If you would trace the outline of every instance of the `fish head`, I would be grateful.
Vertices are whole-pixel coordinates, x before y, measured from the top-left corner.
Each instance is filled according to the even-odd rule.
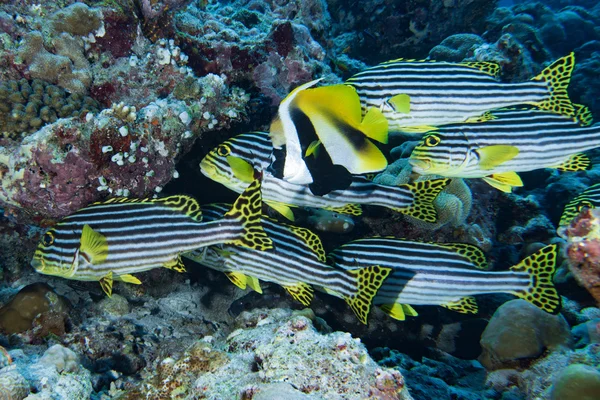
[[[273,150],[268,133],[258,132],[250,133],[239,135],[222,143],[207,154],[200,164],[200,168],[202,173],[209,178],[218,182],[235,191],[241,192],[255,179],[254,170],[265,170],[271,162],[271,157]]]
[[[450,177],[456,176],[460,176],[460,172],[464,167],[468,161],[468,157],[470,153],[470,145],[468,139],[462,132],[458,132],[450,134],[436,130],[428,132],[417,145],[412,152],[409,161],[414,171],[423,175],[438,175]]]
[[[78,237],[75,242],[63,237],[53,227],[43,235],[34,253],[31,263],[32,267],[39,273],[49,275],[63,277],[71,277],[75,272],[79,264],[79,242]]]

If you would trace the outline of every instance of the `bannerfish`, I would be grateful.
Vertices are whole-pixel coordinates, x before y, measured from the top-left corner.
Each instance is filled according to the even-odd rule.
[[[220,243],[233,243],[263,251],[272,247],[272,243],[261,226],[261,207],[260,182],[257,178],[236,201],[229,212],[225,213],[222,219],[202,223],[202,214],[200,206],[194,198],[183,195],[176,195],[158,199],[113,198],[106,201],[94,203],[65,218],[44,234],[34,254],[32,265],[38,273],[83,281],[99,281],[104,292],[111,297],[114,280],[137,284],[142,282],[132,274],[160,267],[165,267],[180,272],[186,272],[179,255],[184,252]]]
[[[366,324],[373,297],[392,269],[375,266],[345,270],[334,268],[324,263],[325,253],[320,238],[310,230],[303,228],[277,222],[267,217],[262,217],[262,225],[273,242],[273,249],[266,251],[260,251],[240,246],[227,244],[199,249],[183,255],[206,266],[226,273],[229,279],[240,288],[244,289],[248,286],[261,293],[259,280],[276,283],[281,286],[295,299],[307,307],[312,301],[314,288],[333,294],[345,300],[361,322]],[[219,220],[227,209],[227,205],[215,204],[202,207],[204,218],[208,220]]]
[[[600,182],[589,187],[572,199],[565,207],[560,219],[559,226],[564,226],[569,225],[576,216],[586,209],[594,209],[600,207]]]
[[[359,96],[363,109],[379,108],[388,121],[390,132],[424,133],[435,127],[452,123],[485,121],[487,117],[484,113],[489,110],[527,104],[552,112],[574,117],[576,111],[568,96],[567,89],[575,63],[574,53],[557,60],[528,82],[516,83],[505,83],[497,80],[500,70],[499,65],[491,62],[465,62],[459,63],[409,60],[399,59],[386,62],[360,72],[347,80],[346,84],[355,88]]]
[[[296,88],[281,102],[270,128],[270,133],[275,151],[276,162],[274,164],[277,176],[290,183],[309,186],[313,194],[321,195],[335,189],[343,189],[349,182],[349,175],[377,172],[386,168],[387,160],[383,153],[373,142],[387,143],[388,125],[387,120],[377,108],[368,108],[363,119],[360,101],[354,88],[342,84],[318,87],[314,87],[319,80],[314,80]],[[317,153],[313,152],[319,147],[324,150]]]
[[[487,265],[486,258],[480,249],[473,245],[458,243],[430,243],[383,237],[359,239],[345,244],[328,254],[331,265],[346,269],[375,265],[394,269],[384,282],[373,301],[375,305],[383,305],[392,316],[397,308],[396,304],[423,305],[440,305],[452,310],[463,313],[477,313],[477,304],[473,295],[495,293],[509,293],[525,300],[547,312],[555,314],[560,309],[561,299],[553,284],[552,279],[556,266],[557,248],[556,244],[546,246],[505,271],[500,272],[483,270]]]
[[[492,114],[497,118],[478,124],[456,124],[440,127],[426,134],[415,147],[409,159],[414,172],[425,175],[439,175],[447,177],[474,178],[481,178],[494,187],[505,192],[510,192],[513,187],[524,186],[517,173],[544,168],[554,168],[563,171],[578,171],[587,169],[591,164],[590,160],[583,152],[600,146],[600,124],[582,126],[571,118],[537,109],[519,109],[496,110]],[[587,120],[592,116],[585,106],[577,106],[582,119]]]
[[[268,134],[263,132],[253,132],[239,135],[226,141],[208,153],[200,164],[201,173],[238,193],[242,192],[251,180],[255,170],[262,171],[262,196],[264,201],[291,221],[295,218],[289,206],[322,208],[350,215],[360,215],[362,211],[359,205],[363,204],[383,206],[428,222],[436,222],[437,214],[432,202],[451,180],[445,179],[431,180],[396,186],[377,185],[363,176],[353,176],[351,184],[347,189],[334,191],[322,196],[315,196],[306,186],[294,184],[274,176],[268,170],[273,152],[273,147]]]

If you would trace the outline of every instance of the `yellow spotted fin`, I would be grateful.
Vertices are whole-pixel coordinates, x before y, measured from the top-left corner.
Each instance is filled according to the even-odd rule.
[[[346,204],[346,205],[338,207],[324,207],[324,209],[335,212],[341,214],[349,215],[354,216],[358,216],[362,215],[362,208],[360,204]]]
[[[305,306],[309,306],[313,298],[314,289],[308,284],[301,282],[291,285],[283,286],[286,291],[296,300]]]
[[[477,303],[475,298],[471,296],[467,296],[455,301],[446,303],[441,305],[442,306],[456,312],[467,314],[475,314],[478,312],[478,308]]]
[[[351,275],[355,277],[357,284],[357,289],[356,294],[343,298],[361,322],[366,325],[373,299],[388,275],[392,272],[392,268],[385,268],[377,265],[364,268],[359,268],[347,271]]]
[[[112,271],[110,271],[103,277],[99,280],[101,287],[104,292],[108,297],[112,297],[113,279],[113,275]]]
[[[258,178],[250,184],[234,203],[231,210],[226,213],[224,217],[226,219],[235,221],[241,225],[242,230],[242,234],[240,238],[231,242],[231,243],[244,246],[262,251],[272,249],[273,245],[272,241],[261,226],[261,212],[262,208],[261,193],[261,183]]]
[[[176,258],[167,262],[165,262],[164,267],[172,270],[176,272],[183,273],[187,272],[185,267],[179,255]]]
[[[541,249],[524,259],[516,265],[510,268],[512,271],[525,272],[532,278],[528,290],[512,292],[516,296],[527,301],[545,311],[552,314],[557,314],[561,306],[561,298],[553,284],[553,278],[556,268],[556,263],[558,248],[557,244],[551,244]]]
[[[572,53],[557,60],[532,79],[536,81],[543,81],[548,83],[548,90],[550,97],[542,101],[532,104],[539,108],[567,116],[574,116],[575,112],[575,107],[568,96],[567,89],[570,83],[571,75],[575,65],[575,60],[574,53]]]
[[[575,110],[575,115],[574,119],[582,126],[590,126],[593,122],[593,115],[590,109],[586,106],[579,104],[574,104]]]
[[[589,157],[582,153],[572,154],[569,159],[560,165],[553,167],[561,171],[581,171],[590,169],[591,165],[591,161]]]
[[[482,178],[485,182],[489,184],[493,187],[507,193],[511,192],[513,187],[522,187],[523,183],[518,174],[514,172],[510,171],[508,172],[498,173],[488,176]]]
[[[495,115],[488,111],[479,116],[470,117],[465,120],[466,123],[478,123],[485,122],[493,120],[498,118]]]
[[[482,61],[484,62],[465,62],[457,64],[476,69],[488,75],[498,78],[500,74],[501,69],[498,63],[488,62]]]
[[[486,270],[488,267],[488,265],[486,257],[482,250],[477,246],[465,243],[430,243],[432,244],[441,247],[447,248],[452,250],[468,259],[476,268]]]
[[[258,278],[249,276],[247,274],[246,278],[247,282],[247,285],[253,290],[260,294],[264,293],[263,292],[262,289],[260,285],[260,282]]]
[[[492,145],[478,149],[477,152],[480,158],[479,163],[480,167],[484,170],[491,170],[506,162],[511,160],[519,154],[518,148],[514,146],[504,145]]]
[[[80,253],[90,264],[97,265],[105,261],[108,256],[108,243],[106,237],[98,232],[94,231],[89,225],[85,224],[82,230]]]
[[[326,253],[322,242],[319,236],[310,230],[305,228],[286,224],[286,227],[296,236],[302,240],[315,254],[319,260],[324,263],[326,262]]]
[[[245,290],[247,286],[247,278],[245,274],[238,272],[232,271],[225,272],[226,277],[234,284],[234,285],[243,290]]]
[[[420,181],[409,184],[399,185],[411,191],[414,197],[413,203],[411,206],[402,208],[394,208],[394,210],[426,222],[436,223],[437,219],[437,212],[433,202],[439,194],[452,180],[448,178],[440,179]]]

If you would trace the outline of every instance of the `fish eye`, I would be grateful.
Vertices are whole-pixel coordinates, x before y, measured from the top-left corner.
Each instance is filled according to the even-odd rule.
[[[438,145],[441,141],[439,137],[436,135],[431,135],[425,138],[425,144],[429,147],[434,147]]]
[[[230,154],[230,150],[229,146],[225,145],[220,145],[217,149],[217,154],[222,157],[228,156]]]
[[[53,244],[54,240],[54,235],[50,232],[46,232],[43,237],[42,240],[42,244],[45,246],[49,246]]]
[[[585,210],[586,209],[593,208],[593,206],[590,202],[586,201],[583,201],[577,205],[577,211],[580,212]]]

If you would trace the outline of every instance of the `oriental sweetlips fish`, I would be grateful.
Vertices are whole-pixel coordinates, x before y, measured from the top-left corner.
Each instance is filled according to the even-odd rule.
[[[186,271],[180,259],[180,254],[200,247],[223,243],[232,243],[260,250],[272,248],[272,243],[260,225],[261,209],[260,181],[256,179],[237,200],[229,212],[225,213],[222,219],[201,223],[202,215],[200,207],[196,200],[188,196],[178,195],[157,199],[140,199],[114,198],[107,201],[94,203],[65,218],[44,234],[34,254],[32,265],[39,273],[84,281],[99,281],[104,292],[110,297],[114,280],[137,284],[142,283],[131,274],[159,267],[165,267],[180,272]]]
[[[517,173],[544,168],[554,168],[564,171],[578,171],[587,169],[591,162],[583,152],[600,146],[600,124],[589,126],[582,126],[571,118],[537,109],[503,109],[492,112],[495,118],[478,124],[456,124],[440,127],[426,134],[414,149],[409,159],[414,171],[420,174],[467,178],[482,178],[493,187],[509,193],[513,187],[524,186]],[[585,106],[578,106],[578,115],[587,125],[591,120],[591,114]]]
[[[546,246],[505,271],[499,272],[482,270],[486,265],[486,259],[480,249],[472,245],[457,243],[427,243],[393,238],[382,237],[361,239],[350,242],[331,252],[328,256],[332,265],[346,269],[353,269],[373,265],[394,269],[391,275],[384,281],[374,300],[374,305],[383,305],[393,317],[399,304],[422,305],[440,305],[460,313],[477,313],[477,304],[473,295],[489,293],[509,293],[525,300],[549,313],[557,313],[561,303],[561,299],[553,285],[552,278],[555,271],[557,245],[553,244]]]
[[[262,170],[262,196],[264,201],[292,221],[294,215],[288,206],[322,208],[345,214],[360,215],[362,210],[356,204],[363,204],[383,206],[427,222],[436,222],[437,214],[432,202],[449,183],[448,179],[431,180],[396,186],[378,185],[361,176],[353,176],[350,186],[346,189],[333,191],[323,196],[315,196],[306,186],[294,184],[274,176],[267,170],[272,158],[273,147],[268,134],[261,132],[253,132],[240,135],[226,141],[211,151],[200,163],[201,172],[206,176],[224,185],[237,193],[241,193],[249,183],[254,175],[254,170]]]
[[[279,223],[264,216],[261,223],[269,237],[273,240],[273,250],[261,251],[239,246],[226,244],[196,250],[184,256],[206,266],[226,273],[229,279],[240,288],[244,289],[248,286],[261,293],[259,280],[276,283],[284,288],[294,298],[307,307],[312,300],[314,287],[344,299],[354,312],[360,321],[366,324],[373,297],[392,269],[375,266],[346,270],[334,268],[325,263],[325,252],[319,237],[308,229]],[[215,204],[202,207],[204,218],[210,220],[219,220],[227,210],[227,205]]]
[[[559,226],[569,225],[576,216],[586,209],[594,209],[600,207],[600,182],[589,187],[572,199],[565,207],[560,219]]]
[[[387,120],[377,108],[368,109],[363,119],[360,101],[354,89],[346,85],[336,85],[311,88],[320,80],[315,80],[300,86],[291,92],[279,105],[278,112],[271,125],[270,132],[275,152],[275,175],[290,183],[301,185],[308,185],[313,193],[318,195],[325,194],[332,190],[345,188],[350,182],[350,174],[362,174],[380,171],[386,168],[387,160],[383,153],[371,140],[387,144],[388,125]],[[321,146],[325,151],[314,152]]]
[[[459,63],[407,60],[399,59],[383,63],[358,73],[345,82],[357,90],[363,109],[379,108],[388,121],[390,132],[397,131],[420,133],[430,130],[434,127],[451,123],[468,122],[479,122],[485,119],[484,113],[489,110],[522,104],[532,105],[542,109],[568,116],[574,116],[575,109],[568,96],[567,91],[575,61],[573,53],[556,61],[528,82],[516,83],[504,83],[497,80],[500,69],[498,64],[487,62],[467,62]]]

